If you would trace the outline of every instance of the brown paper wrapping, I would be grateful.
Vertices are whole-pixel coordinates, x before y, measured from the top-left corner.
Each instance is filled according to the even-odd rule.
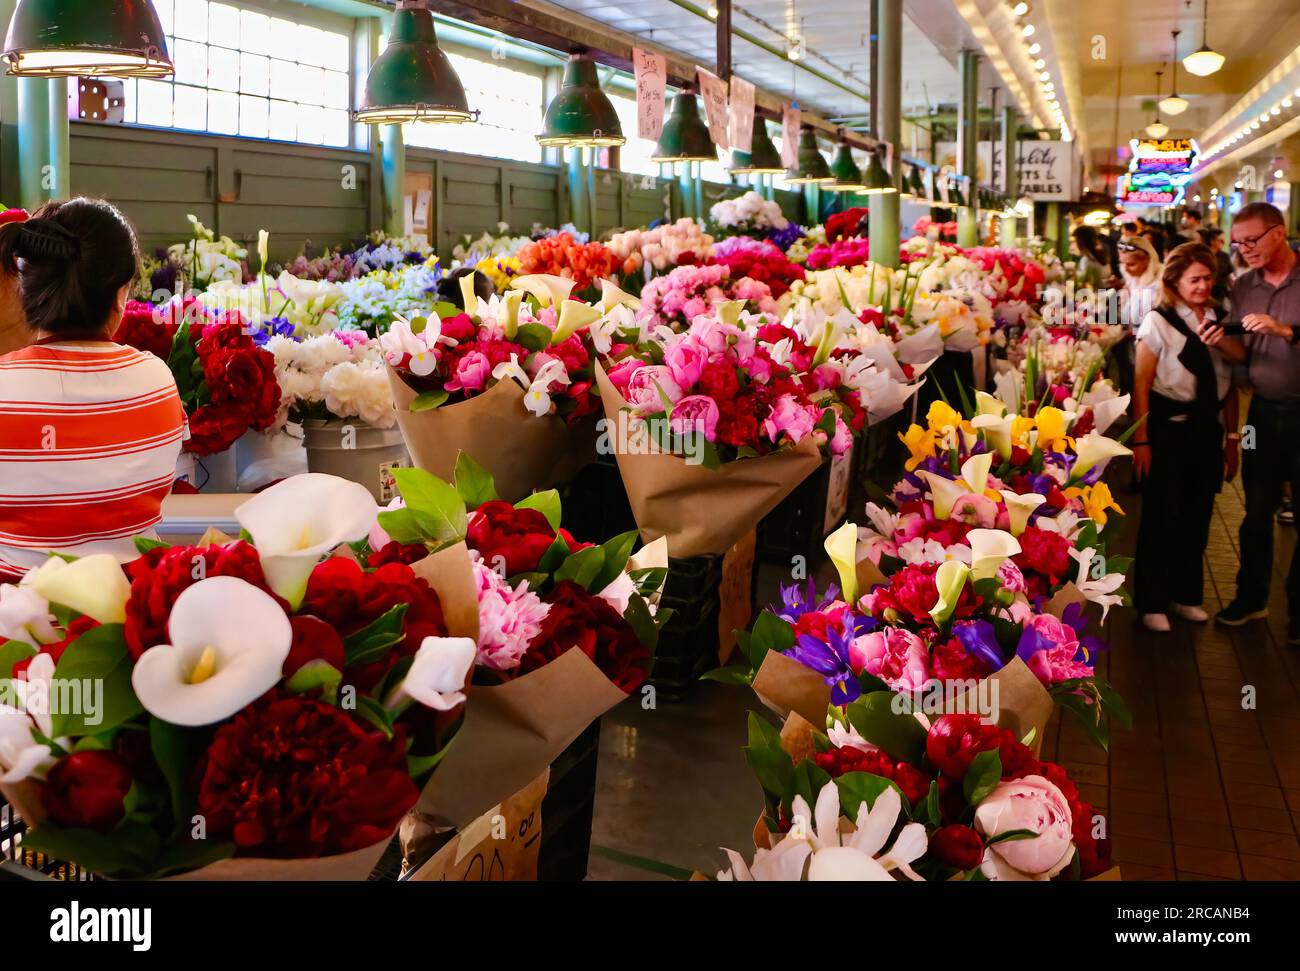
[[[795,712],[808,722],[825,727],[831,696],[831,689],[822,676],[794,659],[776,651],[768,651],[752,683],[752,688],[763,703],[783,719]]]
[[[414,881],[512,882],[537,880],[542,818],[542,806],[549,780],[549,766],[525,787],[479,817],[457,834],[435,855],[417,869],[409,878]],[[413,812],[403,824],[403,841],[407,842],[408,823],[418,815]],[[496,834],[505,832],[504,838],[498,839]]]
[[[523,404],[524,392],[514,380],[502,380],[480,396],[428,411],[413,413],[408,408],[418,395],[391,366],[388,371],[400,428],[414,465],[448,482],[452,482],[457,454],[463,450],[493,475],[498,494],[510,503],[520,500],[538,488],[550,486],[569,476],[594,456],[594,423],[581,421],[570,429],[559,417],[538,418],[527,411]]]
[[[720,589],[719,636],[719,666],[725,666],[736,644],[735,630],[748,628],[753,614],[752,582],[756,547],[756,529],[750,529],[724,556]]]
[[[411,565],[413,572],[426,581],[438,595],[449,636],[470,638],[477,641],[479,628],[477,596],[478,592],[466,543],[462,541],[431,554]]]
[[[523,787],[553,761],[591,723],[627,697],[582,651],[572,648],[556,660],[524,676],[496,686],[475,686],[460,730],[423,793],[416,810],[447,821],[461,829],[484,812]]]
[[[675,559],[707,554],[723,554],[821,464],[821,452],[810,436],[793,448],[761,457],[728,462],[719,470],[688,464],[683,457],[659,452],[640,454],[616,452],[616,458],[632,510],[644,541],[666,536],[670,553]],[[598,365],[595,371],[606,419],[616,428],[619,414],[628,404]]]

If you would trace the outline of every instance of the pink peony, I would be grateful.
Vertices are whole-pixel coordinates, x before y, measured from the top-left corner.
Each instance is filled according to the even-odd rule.
[[[635,358],[629,358],[607,370],[607,376],[614,387],[626,398],[628,385],[631,377],[638,369],[644,366],[643,362]]]
[[[1036,838],[1006,840],[987,847],[981,869],[989,878],[1009,880],[1048,880],[1062,871],[1073,857],[1072,816],[1068,802],[1059,788],[1041,775],[1028,775],[1014,781],[1000,783],[976,808],[975,828],[987,840],[1015,830],[1029,830],[1038,834]]]
[[[850,666],[857,672],[865,671],[881,679],[897,692],[918,692],[930,678],[925,645],[917,635],[904,629],[889,627],[860,636],[853,641],[850,647]]]
[[[1027,593],[1027,586],[1024,576],[1014,561],[1009,558],[1002,562],[998,569],[996,576],[998,580],[1004,588],[1013,593]]]
[[[670,424],[673,433],[682,436],[692,433],[702,433],[706,440],[712,442],[716,441],[716,432],[719,415],[718,405],[713,399],[705,395],[690,395],[682,398],[674,404]]]
[[[764,430],[769,439],[775,443],[779,443],[782,435],[787,435],[792,443],[796,444],[812,433],[819,416],[818,409],[802,404],[794,395],[782,395],[776,401],[769,416],[763,423]]]
[[[995,525],[999,510],[998,504],[984,494],[965,493],[955,500],[950,518],[978,527],[991,528]]]
[[[830,441],[830,448],[832,455],[839,457],[851,451],[853,443],[852,433],[848,426],[837,414],[835,418],[835,432]]]
[[[452,392],[464,390],[473,391],[483,391],[492,372],[492,364],[486,355],[476,350],[467,352],[458,362],[455,375],[445,383],[445,390]]]
[[[627,396],[630,404],[641,414],[653,414],[666,410],[660,393],[660,389],[670,402],[675,403],[683,397],[683,390],[668,367],[661,365],[642,365],[632,374],[627,386]]]
[[[688,336],[665,348],[664,360],[665,365],[680,388],[691,389],[698,383],[701,374],[709,358],[709,351],[696,337]]]
[[[542,622],[551,608],[528,589],[528,581],[522,581],[517,589],[512,587],[494,570],[483,564],[476,553],[472,553],[478,600],[479,626],[477,665],[500,671],[518,667],[531,642],[540,632]]]
[[[1026,662],[1029,668],[1043,684],[1049,686],[1067,680],[1090,677],[1095,672],[1088,664],[1075,660],[1079,647],[1077,632],[1070,626],[1051,614],[1039,614],[1034,616],[1027,626],[1052,643],[1052,647],[1035,652]]]

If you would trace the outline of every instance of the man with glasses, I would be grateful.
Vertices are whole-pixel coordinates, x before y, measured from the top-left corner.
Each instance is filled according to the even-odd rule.
[[[1246,364],[1253,392],[1247,422],[1254,430],[1253,448],[1243,449],[1242,472],[1246,509],[1239,535],[1241,561],[1235,598],[1216,615],[1216,623],[1235,627],[1266,616],[1273,561],[1273,517],[1281,502],[1284,483],[1300,481],[1300,328],[1300,261],[1288,245],[1284,218],[1278,209],[1264,202],[1245,205],[1232,221],[1231,244],[1249,268],[1232,286],[1233,319],[1244,325],[1245,338],[1225,336],[1222,327],[1207,325],[1201,336],[1206,344],[1217,347],[1227,360]],[[1300,549],[1298,545],[1286,581],[1288,608],[1288,644],[1300,647]],[[1240,440],[1236,429],[1229,429],[1229,439]]]

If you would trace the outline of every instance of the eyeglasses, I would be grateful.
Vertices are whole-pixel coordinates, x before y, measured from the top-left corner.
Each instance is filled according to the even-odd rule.
[[[1121,241],[1116,244],[1119,251],[1124,252],[1133,252],[1140,251],[1143,249],[1136,244],[1129,242]]]
[[[1232,241],[1231,246],[1237,250],[1254,250],[1262,238],[1275,229],[1284,228],[1279,225],[1275,225],[1270,227],[1263,232],[1255,236]]]

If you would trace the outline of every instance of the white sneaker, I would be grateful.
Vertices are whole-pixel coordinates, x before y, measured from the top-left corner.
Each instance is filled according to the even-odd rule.
[[[1199,623],[1203,623],[1209,621],[1209,614],[1200,606],[1186,605],[1174,603],[1173,606],[1173,612],[1179,617],[1188,621]]]
[[[1162,613],[1142,614],[1142,621],[1144,626],[1149,630],[1155,632],[1168,632],[1172,629],[1167,615]]]

